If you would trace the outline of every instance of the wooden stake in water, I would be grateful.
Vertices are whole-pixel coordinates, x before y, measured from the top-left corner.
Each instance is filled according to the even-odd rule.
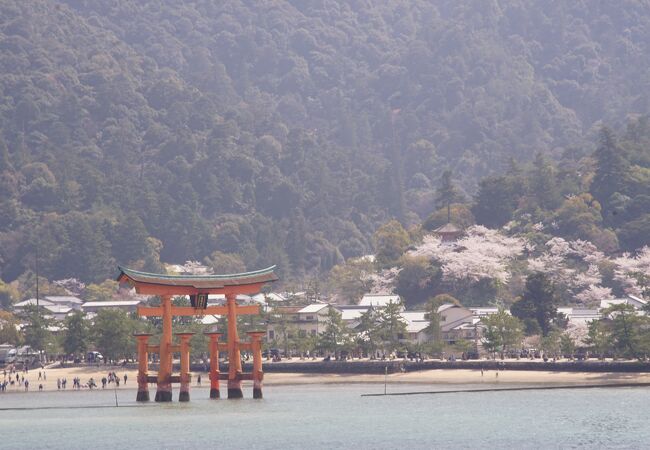
[[[388,394],[387,393],[387,378],[388,368],[389,367],[385,366],[385,376],[384,391],[384,395]]]

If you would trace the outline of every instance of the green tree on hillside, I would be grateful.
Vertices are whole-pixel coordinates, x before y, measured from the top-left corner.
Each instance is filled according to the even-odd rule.
[[[527,319],[534,319],[538,324],[543,336],[547,336],[551,330],[553,322],[557,316],[557,297],[551,282],[545,274],[537,272],[529,275],[526,279],[525,290],[520,300],[514,303],[511,308],[512,315],[524,321]]]
[[[395,292],[403,298],[408,305],[413,305],[424,302],[430,295],[433,287],[441,281],[442,275],[439,267],[430,263],[428,259],[423,257],[413,257],[404,255],[400,260],[401,270],[396,280]]]
[[[446,208],[449,210],[451,203],[465,203],[465,198],[454,182],[451,170],[447,170],[442,173],[437,190],[436,189],[435,200],[438,208]]]
[[[558,188],[558,184],[555,169],[551,163],[539,152],[538,152],[533,163],[530,186],[530,196],[535,199],[536,205],[545,210],[551,211],[558,207],[561,201],[561,196]]]
[[[598,147],[594,154],[596,161],[596,172],[590,187],[590,191],[594,197],[602,205],[604,222],[608,224],[615,222],[616,211],[613,207],[615,193],[625,194],[626,188],[626,183],[629,165],[624,156],[623,151],[616,143],[616,139],[613,133],[609,128],[603,127],[600,133],[600,142]]]
[[[498,228],[504,225],[511,220],[516,209],[518,200],[522,193],[516,189],[515,184],[511,182],[510,178],[505,176],[483,178],[479,183],[478,191],[475,197],[474,204],[472,211],[477,223],[484,225],[491,228]]]
[[[409,236],[407,232],[397,220],[392,220],[382,226],[374,233],[375,255],[377,264],[383,268],[392,266],[396,263],[407,248],[410,242]]]

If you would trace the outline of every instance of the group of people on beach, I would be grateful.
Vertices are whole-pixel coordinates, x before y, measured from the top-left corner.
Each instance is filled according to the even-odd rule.
[[[114,383],[115,383],[115,387],[119,387],[120,385],[120,377],[114,372],[109,372],[107,376],[108,377],[102,377],[101,381],[103,390],[105,387],[106,389],[107,384]],[[123,377],[124,383],[126,385],[128,377],[125,373]]]
[[[7,373],[7,368],[3,369],[3,381],[0,385],[0,392],[5,392],[8,386],[15,386],[24,387],[25,391],[29,391],[29,380],[25,377],[28,373],[28,368],[26,367],[22,370],[22,374],[18,372],[13,365],[9,367],[9,373]],[[39,372],[38,379],[42,380],[45,375],[44,373]],[[42,390],[43,388],[42,384],[39,384],[39,390]]]
[[[3,380],[0,384],[0,392],[6,392],[8,387],[22,388],[26,391],[29,391],[30,384],[30,380],[28,379],[29,369],[26,367],[19,371],[12,365],[3,369]],[[115,387],[119,387],[121,380],[126,384],[128,377],[125,373],[121,379],[115,372],[109,372],[106,377],[102,377],[102,387],[105,388],[107,384],[115,383]],[[74,390],[80,390],[85,388],[92,389],[98,387],[95,381],[91,376],[86,383],[82,383],[81,378],[77,376],[72,379]],[[47,381],[47,375],[45,371],[42,367],[38,372],[38,387],[39,391],[44,390],[43,382]],[[67,377],[57,378],[56,382],[57,390],[66,390],[67,386]]]

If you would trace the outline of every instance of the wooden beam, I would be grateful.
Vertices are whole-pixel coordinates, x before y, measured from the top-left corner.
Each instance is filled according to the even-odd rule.
[[[253,374],[251,373],[241,373],[237,375],[236,379],[239,380],[253,380]],[[227,373],[220,373],[219,378],[221,380],[229,380],[229,374]]]
[[[209,306],[202,309],[189,306],[172,306],[171,311],[173,316],[193,316],[216,315],[226,315],[228,310],[226,306]],[[137,311],[137,315],[144,317],[159,317],[163,315],[163,311],[162,307],[152,307],[138,306]],[[252,315],[259,314],[259,305],[245,305],[243,306],[237,306],[235,310],[237,315]]]
[[[252,344],[249,342],[239,342],[238,347],[241,350],[252,350]],[[218,344],[218,348],[220,352],[224,351],[222,352],[228,351],[228,343],[226,342],[219,342]]]
[[[137,313],[139,316],[146,317],[151,317],[162,316],[163,314],[163,309],[161,306],[155,307],[150,307],[138,306],[137,309]]]
[[[200,288],[189,286],[184,286],[180,285],[176,286],[155,284],[141,281],[133,281],[134,286],[138,294],[149,295],[169,295],[173,296],[178,295],[193,295],[198,293],[219,294],[246,294],[251,295],[259,293],[261,289],[268,281],[262,282],[215,288]]]

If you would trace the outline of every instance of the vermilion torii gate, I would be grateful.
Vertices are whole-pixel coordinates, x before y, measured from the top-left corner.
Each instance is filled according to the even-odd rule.
[[[172,400],[171,382],[181,382],[179,401],[189,401],[189,343],[192,333],[179,333],[180,344],[173,345],[172,332],[172,316],[227,315],[227,343],[219,343],[220,333],[206,333],[210,339],[210,398],[220,398],[219,379],[228,380],[228,398],[242,398],[241,380],[254,380],[254,398],[262,398],[262,369],[261,342],[264,332],[249,332],[250,342],[240,342],[236,324],[237,314],[259,314],[259,305],[239,306],[235,298],[239,294],[258,294],[264,284],[278,280],[273,266],[259,271],[228,275],[200,275],[181,276],[147,273],[119,267],[118,282],[131,284],[139,294],[156,295],[161,298],[161,305],[156,307],[138,307],[138,315],[145,317],[162,316],[162,333],[159,345],[148,344],[149,334],[137,334],[139,361],[138,388],[137,401],[149,401],[148,381],[157,382],[156,401],[164,402]],[[157,377],[148,377],[148,352],[158,352],[160,365]],[[253,354],[253,372],[244,374],[241,365],[240,350],[250,350]],[[220,350],[228,350],[229,368],[228,374],[221,375],[219,371],[218,355]],[[174,352],[181,352],[181,377],[172,377],[172,356]],[[207,306],[208,294],[225,294],[226,306]],[[181,307],[172,305],[172,296],[190,295],[192,306]]]

